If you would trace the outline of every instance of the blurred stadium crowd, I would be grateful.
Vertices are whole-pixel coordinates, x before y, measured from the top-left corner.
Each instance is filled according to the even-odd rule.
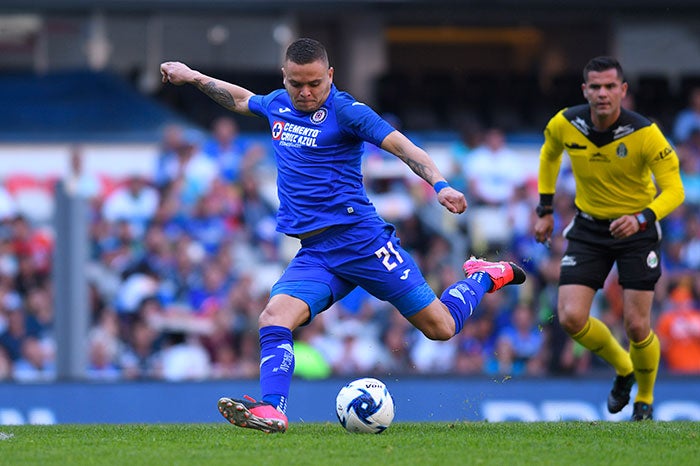
[[[275,232],[275,171],[266,144],[240,133],[235,120],[221,116],[205,134],[174,125],[164,129],[158,159],[151,176],[137,175],[115,180],[93,177],[83,171],[81,147],[73,147],[71,173],[64,181],[67,188],[89,202],[89,288],[91,320],[86,378],[98,381],[157,379],[174,381],[258,377],[257,316],[267,300],[270,288],[296,250],[298,242]],[[466,125],[448,149],[448,177],[452,185],[466,192],[471,209],[459,217],[444,213],[428,184],[396,166],[396,160],[369,144],[365,160],[367,191],[383,217],[396,225],[403,246],[411,251],[437,294],[461,275],[461,263],[471,254],[522,263],[529,273],[526,285],[487,295],[459,336],[447,342],[433,342],[422,336],[389,305],[358,289],[295,334],[296,376],[317,379],[333,375],[410,374],[457,374],[502,377],[582,374],[605,366],[565,336],[556,319],[556,284],[564,242],[560,233],[574,215],[572,179],[564,167],[556,200],[556,236],[549,249],[535,242],[531,230],[537,198],[536,164],[510,148],[503,130]],[[0,380],[24,382],[50,381],[56,379],[52,295],[52,247],[51,225],[38,223],[19,213],[14,195],[22,184],[38,180],[7,179],[0,188]],[[663,347],[662,372],[700,374],[700,117],[700,91],[694,121],[689,108],[678,121],[687,127],[674,141],[681,161],[687,201],[663,222],[663,277],[657,288],[653,319]],[[595,302],[593,311],[623,339],[621,290],[613,274]]]

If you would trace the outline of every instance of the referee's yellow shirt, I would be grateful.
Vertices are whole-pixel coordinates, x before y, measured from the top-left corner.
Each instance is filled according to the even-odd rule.
[[[597,218],[610,219],[639,212],[649,207],[655,214],[657,219],[663,218],[684,201],[684,191],[679,170],[679,162],[676,152],[655,123],[637,113],[623,109],[617,122],[604,132],[595,131],[591,120],[589,104],[562,109],[550,120],[544,132],[545,140],[540,153],[538,188],[541,194],[554,194],[557,179],[564,151],[568,152],[576,185],[575,203],[579,209]]]

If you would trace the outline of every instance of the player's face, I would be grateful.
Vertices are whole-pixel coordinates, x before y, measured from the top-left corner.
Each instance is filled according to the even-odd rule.
[[[284,85],[291,98],[293,105],[297,110],[305,112],[313,112],[319,109],[325,101],[329,95],[333,76],[333,68],[326,65],[322,60],[306,64],[298,64],[287,60],[282,70],[284,79]]]
[[[599,72],[593,71],[589,71],[587,80],[582,86],[584,96],[590,105],[592,118],[606,121],[617,118],[619,114],[622,100],[625,97],[627,89],[627,83],[623,83],[615,68]]]

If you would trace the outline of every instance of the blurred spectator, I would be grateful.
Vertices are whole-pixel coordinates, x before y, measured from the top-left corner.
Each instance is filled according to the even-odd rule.
[[[675,120],[673,129],[674,141],[677,144],[681,144],[687,141],[691,134],[695,130],[700,130],[700,87],[696,87],[690,90],[688,98],[688,106],[684,110],[680,111]]]
[[[122,379],[122,374],[121,370],[117,365],[115,361],[116,354],[115,349],[108,341],[95,337],[89,340],[88,359],[88,366],[86,370],[86,378],[95,381],[116,381]]]
[[[118,356],[121,344],[120,337],[120,323],[116,312],[110,308],[105,308],[101,313],[89,332],[88,337],[88,365],[86,373],[87,378],[93,380],[111,381],[120,379],[122,375],[117,363]]]
[[[168,124],[162,131],[160,146],[158,152],[157,163],[154,172],[154,182],[157,187],[163,187],[172,181],[176,176],[178,164],[178,156],[177,151],[183,145],[184,135],[184,128],[177,124]]]
[[[241,173],[249,173],[253,168],[264,156],[264,149],[262,145],[244,142],[239,136],[239,127],[237,121],[228,116],[222,116],[215,119],[212,124],[211,135],[204,143],[202,149],[217,165],[219,174],[225,182],[235,182],[241,180]]]
[[[691,215],[687,218],[686,229],[686,233],[683,246],[681,247],[680,256],[683,265],[686,269],[693,270],[700,270],[700,216],[696,215]]]
[[[472,205],[502,206],[513,198],[515,188],[525,183],[528,174],[532,172],[532,167],[525,166],[521,157],[507,146],[504,132],[497,128],[490,128],[485,132],[483,143],[471,152],[463,168],[463,173],[467,181],[469,189],[468,199]]]
[[[36,287],[29,290],[24,301],[25,303],[24,309],[26,332],[29,335],[35,336],[40,339],[47,349],[53,349],[55,345],[53,337],[53,301],[49,287]]]
[[[452,168],[446,174],[448,182],[456,189],[464,193],[469,193],[469,187],[467,183],[468,177],[465,176],[464,167],[467,167],[474,150],[483,144],[484,131],[480,123],[474,119],[469,118],[459,123],[458,136],[451,146],[450,151],[452,158]]]
[[[17,207],[15,202],[10,193],[6,190],[4,186],[0,185],[0,222],[4,222],[13,218],[14,218],[17,213]]]
[[[211,376],[211,363],[208,354],[204,348],[194,336],[190,336],[180,332],[175,332],[166,335],[163,348],[159,353],[161,377],[168,381],[177,381],[202,380]]]
[[[226,301],[229,291],[234,280],[230,273],[221,264],[216,261],[209,261],[207,265],[203,270],[201,280],[191,286],[189,291],[188,300],[188,304],[194,314],[204,317],[209,316],[216,312]]]
[[[421,334],[415,334],[410,350],[411,361],[417,372],[424,374],[445,374],[451,372],[455,362],[457,351],[458,339],[454,338],[447,341],[440,341],[430,340]]]
[[[157,350],[158,332],[149,324],[144,316],[140,316],[132,322],[125,342],[119,356],[119,364],[123,371],[123,376],[127,379],[144,379],[153,378],[157,376],[156,365],[156,358],[155,354]]]
[[[180,145],[175,148],[176,157],[167,168],[166,182],[162,187],[168,186],[179,203],[179,214],[190,215],[198,201],[207,191],[210,185],[219,175],[218,168],[215,162],[202,152],[201,147],[204,137],[198,130],[185,130]]]
[[[700,310],[697,306],[697,300],[693,295],[690,280],[685,280],[670,293],[667,307],[662,313],[657,323],[656,330],[661,343],[662,360],[667,369],[674,373],[691,374],[700,374]]]
[[[21,347],[21,357],[14,362],[13,375],[14,380],[21,382],[46,382],[55,380],[56,376],[55,362],[47,353],[45,349],[37,338],[29,336],[22,340]]]
[[[92,199],[96,198],[101,194],[102,186],[97,176],[92,175],[85,171],[84,164],[84,150],[82,146],[74,145],[69,149],[69,168],[68,173],[65,179],[66,189],[67,192],[87,199]]]
[[[310,380],[329,378],[332,372],[332,368],[324,356],[324,354],[314,346],[312,342],[317,330],[321,328],[319,325],[313,325],[313,320],[310,325],[300,327],[295,332],[294,345],[295,359],[294,376]]]
[[[6,381],[10,381],[12,379],[13,371],[13,362],[4,346],[0,345],[0,382]]]
[[[488,319],[480,318],[474,318],[466,321],[461,333],[457,338],[458,342],[457,352],[455,364],[455,372],[466,375],[483,374],[484,370],[484,366],[488,355],[493,353],[493,348],[490,344],[492,326],[492,322]]]
[[[128,224],[136,238],[141,238],[149,221],[154,215],[159,204],[159,192],[151,186],[142,174],[133,174],[128,179],[125,185],[118,188],[106,197],[104,203],[102,213],[105,219],[109,222],[123,221]]]
[[[48,278],[50,272],[53,249],[51,234],[46,230],[35,228],[24,216],[18,215],[11,222],[11,229],[10,238],[13,252],[17,258],[19,267],[16,279],[18,283],[18,290],[21,294],[25,293],[32,283],[42,286]]]
[[[487,363],[487,371],[491,373],[515,375],[542,375],[546,367],[544,356],[544,336],[535,319],[534,313],[530,307],[524,304],[518,304],[512,312],[510,323],[499,332],[496,342],[496,349],[494,355]]]
[[[128,273],[124,276],[119,288],[117,292],[115,305],[117,312],[124,316],[134,314],[138,311],[141,304],[145,299],[157,296],[159,285],[159,277],[154,270],[147,266],[143,266]]]
[[[415,372],[416,367],[411,360],[410,349],[414,336],[412,332],[413,328],[407,320],[402,317],[399,313],[391,311],[390,322],[387,324],[381,340],[387,351],[387,359],[385,363],[385,371],[391,374],[405,374]]]
[[[20,359],[22,355],[22,343],[27,336],[26,325],[26,318],[23,309],[19,307],[10,310],[5,315],[5,329],[0,334],[0,346],[4,347],[13,361]]]
[[[691,132],[687,140],[677,146],[677,153],[679,158],[681,174],[685,192],[685,203],[694,205],[696,208],[700,207],[700,126]]]
[[[207,254],[216,254],[221,246],[226,244],[226,240],[233,232],[233,227],[231,219],[226,214],[224,200],[218,196],[218,192],[212,189],[201,196],[195,205],[191,217],[185,226],[185,230],[191,237],[202,245]]]

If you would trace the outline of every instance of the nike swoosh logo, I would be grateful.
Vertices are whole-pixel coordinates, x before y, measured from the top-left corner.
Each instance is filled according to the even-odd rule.
[[[406,280],[408,277],[409,273],[411,269],[406,269],[403,273],[401,277],[399,278],[402,280]]]
[[[293,111],[288,107],[283,107],[285,108],[279,108],[278,111],[280,113],[285,113]]]
[[[260,367],[262,367],[263,364],[269,360],[275,357],[275,355],[270,355],[261,359],[260,363]]]
[[[483,268],[498,268],[501,272],[505,272],[505,266],[501,264],[493,264],[495,265],[483,266]]]

